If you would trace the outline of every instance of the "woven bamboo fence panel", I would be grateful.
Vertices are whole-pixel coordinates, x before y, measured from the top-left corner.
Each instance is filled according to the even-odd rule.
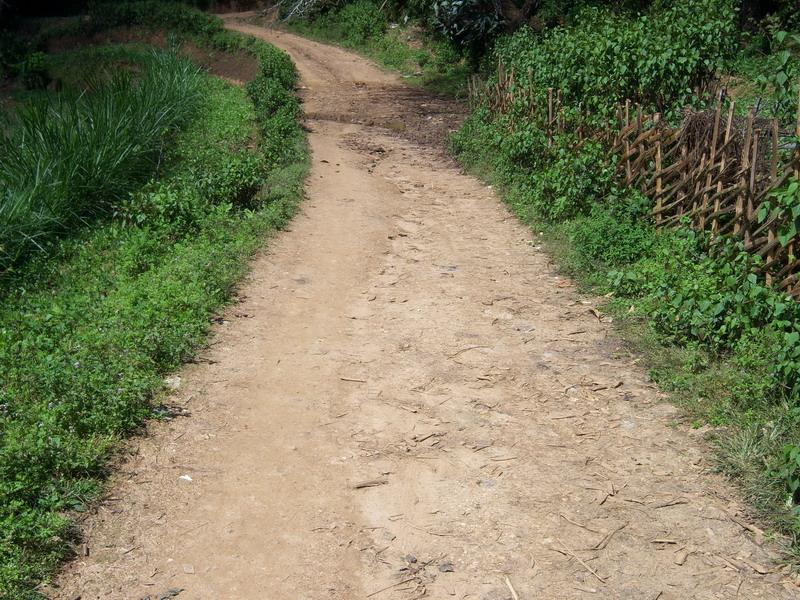
[[[709,233],[713,240],[727,235],[739,238],[747,251],[761,257],[759,272],[768,283],[796,298],[800,298],[800,262],[794,253],[800,246],[800,235],[788,221],[794,217],[776,206],[773,193],[793,181],[800,181],[800,100],[796,125],[792,131],[781,130],[777,120],[759,118],[754,107],[744,117],[736,115],[736,103],[719,97],[715,109],[697,112],[687,109],[680,124],[672,127],[658,113],[644,114],[641,106],[626,102],[617,107],[617,124],[611,128],[588,130],[585,124],[588,120],[564,113],[560,91],[548,89],[546,98],[516,82],[515,72],[499,64],[497,81],[489,86],[475,77],[469,84],[470,99],[474,103],[482,103],[495,113],[508,113],[521,99],[531,118],[542,124],[551,144],[555,135],[568,131],[576,134],[580,145],[587,138],[603,141],[616,161],[619,179],[640,191],[651,200],[654,221],[658,227],[673,227],[684,224]]]

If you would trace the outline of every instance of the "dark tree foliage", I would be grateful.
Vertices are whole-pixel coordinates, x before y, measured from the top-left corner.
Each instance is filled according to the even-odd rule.
[[[0,0],[0,19],[6,19],[13,15],[37,17],[54,16],[64,16],[85,13],[90,3],[103,2],[120,4],[125,0],[60,0],[56,1],[48,0]],[[202,9],[210,9],[216,4],[216,0],[160,0],[165,3],[181,2]]]

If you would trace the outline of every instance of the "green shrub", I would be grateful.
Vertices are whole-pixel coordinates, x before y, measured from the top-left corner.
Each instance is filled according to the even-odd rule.
[[[18,73],[20,66],[25,60],[26,55],[30,52],[30,46],[22,37],[11,31],[0,29],[0,82]]]
[[[172,31],[208,39],[223,30],[223,23],[220,18],[176,1],[140,0],[120,1],[108,0],[89,3],[90,27],[96,30],[103,30],[121,26],[141,26]]]
[[[641,102],[646,109],[667,112],[680,109],[692,100],[695,88],[704,86],[725,63],[735,49],[737,41],[736,12],[732,0],[691,0],[687,2],[673,2],[636,18],[601,8],[588,8],[576,15],[570,28],[557,27],[541,34],[525,29],[499,40],[495,53],[496,58],[515,68],[520,86],[531,86],[540,92],[542,103],[548,86],[562,91],[567,106],[579,106],[599,116],[613,117],[617,102],[627,99]]]
[[[611,278],[618,295],[637,299],[655,329],[675,344],[700,344],[711,352],[724,354],[733,353],[740,357],[754,353],[753,339],[759,339],[770,355],[769,377],[774,399],[800,397],[800,304],[760,282],[753,272],[753,258],[735,243],[721,242],[708,249],[693,232],[680,230],[675,234],[663,235],[653,251],[625,270],[612,273]],[[763,336],[752,337],[759,331]]]
[[[248,84],[247,90],[255,108],[260,131],[262,152],[270,164],[285,164],[297,161],[298,139],[303,136],[297,125],[297,119],[300,109],[297,99],[290,93],[297,76],[295,68],[285,53],[276,50],[259,54],[260,64],[260,71],[256,78]]]
[[[457,47],[462,49],[469,55],[473,65],[477,66],[480,58],[501,30],[502,18],[496,8],[497,4],[486,0],[439,0],[433,4],[434,12],[433,20],[438,30]]]
[[[571,246],[576,266],[586,271],[597,271],[607,268],[625,266],[635,263],[648,253],[655,242],[655,234],[653,228],[642,216],[642,208],[648,206],[649,202],[636,192],[631,192],[628,197],[616,202],[610,200],[609,205],[595,203],[587,215],[576,218],[569,225]]]
[[[342,5],[335,4],[324,7],[320,12],[316,12],[308,16],[305,22],[299,21],[294,24],[302,30],[312,30],[327,39],[336,41],[347,47],[358,48],[363,46],[369,42],[379,39],[388,27],[388,16],[374,0],[356,0]]]
[[[211,203],[208,198],[201,193],[200,186],[187,186],[179,182],[153,182],[119,203],[114,215],[119,222],[129,226],[142,227],[170,228],[180,235],[186,235],[195,232],[204,215],[208,212]]]
[[[19,76],[26,89],[45,89],[50,80],[48,72],[47,57],[43,52],[32,52],[26,56],[19,69]]]
[[[195,173],[195,180],[201,195],[213,203],[229,202],[238,207],[252,207],[251,203],[254,199],[258,190],[262,185],[265,165],[262,157],[247,150],[241,150],[230,155],[225,163],[215,171],[200,171]]]
[[[353,45],[362,44],[368,40],[376,38],[383,34],[388,24],[385,14],[373,0],[357,0],[345,5],[338,14],[338,19],[346,28],[345,40]]]
[[[793,510],[796,526],[800,528],[800,446],[796,444],[786,444],[782,449],[780,457],[776,462],[775,472],[775,476],[781,480],[784,484],[787,495],[786,502],[789,506],[794,506]]]
[[[544,219],[552,221],[562,221],[587,212],[592,204],[605,197],[610,190],[611,178],[613,167],[609,164],[603,148],[594,142],[588,142],[576,150],[571,140],[557,140],[548,165],[530,174],[533,182],[530,196],[533,210]]]

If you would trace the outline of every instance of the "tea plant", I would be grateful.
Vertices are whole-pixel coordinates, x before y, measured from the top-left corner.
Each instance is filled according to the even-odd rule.
[[[540,34],[526,28],[498,41],[494,57],[516,71],[520,85],[531,86],[540,93],[542,101],[548,86],[562,91],[566,105],[581,108],[599,116],[613,117],[617,102],[627,99],[640,102],[649,110],[657,110],[665,113],[683,108],[714,76],[733,54],[737,42],[736,13],[732,0],[671,2],[666,9],[632,17],[599,7],[587,8],[577,14],[572,27],[557,27]]]

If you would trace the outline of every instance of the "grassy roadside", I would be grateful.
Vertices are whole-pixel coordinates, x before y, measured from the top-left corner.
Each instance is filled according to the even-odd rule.
[[[260,73],[245,91],[207,74],[198,74],[203,92],[191,116],[165,140],[153,177],[117,195],[103,195],[109,209],[95,222],[82,220],[66,235],[53,239],[45,253],[34,254],[0,281],[0,431],[0,598],[38,598],[35,588],[53,570],[68,551],[74,536],[69,517],[97,496],[109,461],[123,436],[135,431],[145,419],[163,417],[166,409],[158,404],[165,376],[194,354],[205,340],[211,314],[227,302],[252,256],[268,235],[283,226],[297,209],[308,164],[308,152],[297,120],[299,106],[291,91],[296,75],[289,58],[271,46],[223,32],[218,41],[230,47],[244,48],[259,59]],[[65,61],[112,56],[111,66],[124,54],[126,64],[137,51],[129,48],[79,50],[60,59]]]
[[[636,355],[641,356],[652,380],[680,407],[693,427],[708,426],[707,436],[716,451],[716,467],[735,481],[764,527],[784,542],[787,552],[798,557],[797,462],[792,450],[800,439],[797,381],[797,328],[800,323],[798,304],[759,282],[752,274],[753,260],[734,243],[710,245],[706,239],[688,229],[657,231],[649,217],[649,204],[635,192],[616,185],[608,172],[613,165],[599,147],[579,146],[569,136],[555,140],[554,146],[509,135],[509,121],[479,108],[453,138],[452,152],[469,171],[496,186],[505,202],[542,240],[563,272],[574,278],[583,292],[607,297],[603,310],[613,316],[616,332]],[[534,154],[538,157],[533,165],[523,159]],[[530,144],[520,153],[519,143]]]
[[[373,60],[385,68],[398,72],[409,84],[421,86],[431,91],[457,97],[465,95],[467,78],[470,71],[467,64],[451,45],[413,24],[392,23],[386,9],[371,0],[357,0],[356,2],[345,4],[341,9],[328,11],[310,20],[293,20],[286,24],[288,31],[322,42],[336,44],[355,51]]]

